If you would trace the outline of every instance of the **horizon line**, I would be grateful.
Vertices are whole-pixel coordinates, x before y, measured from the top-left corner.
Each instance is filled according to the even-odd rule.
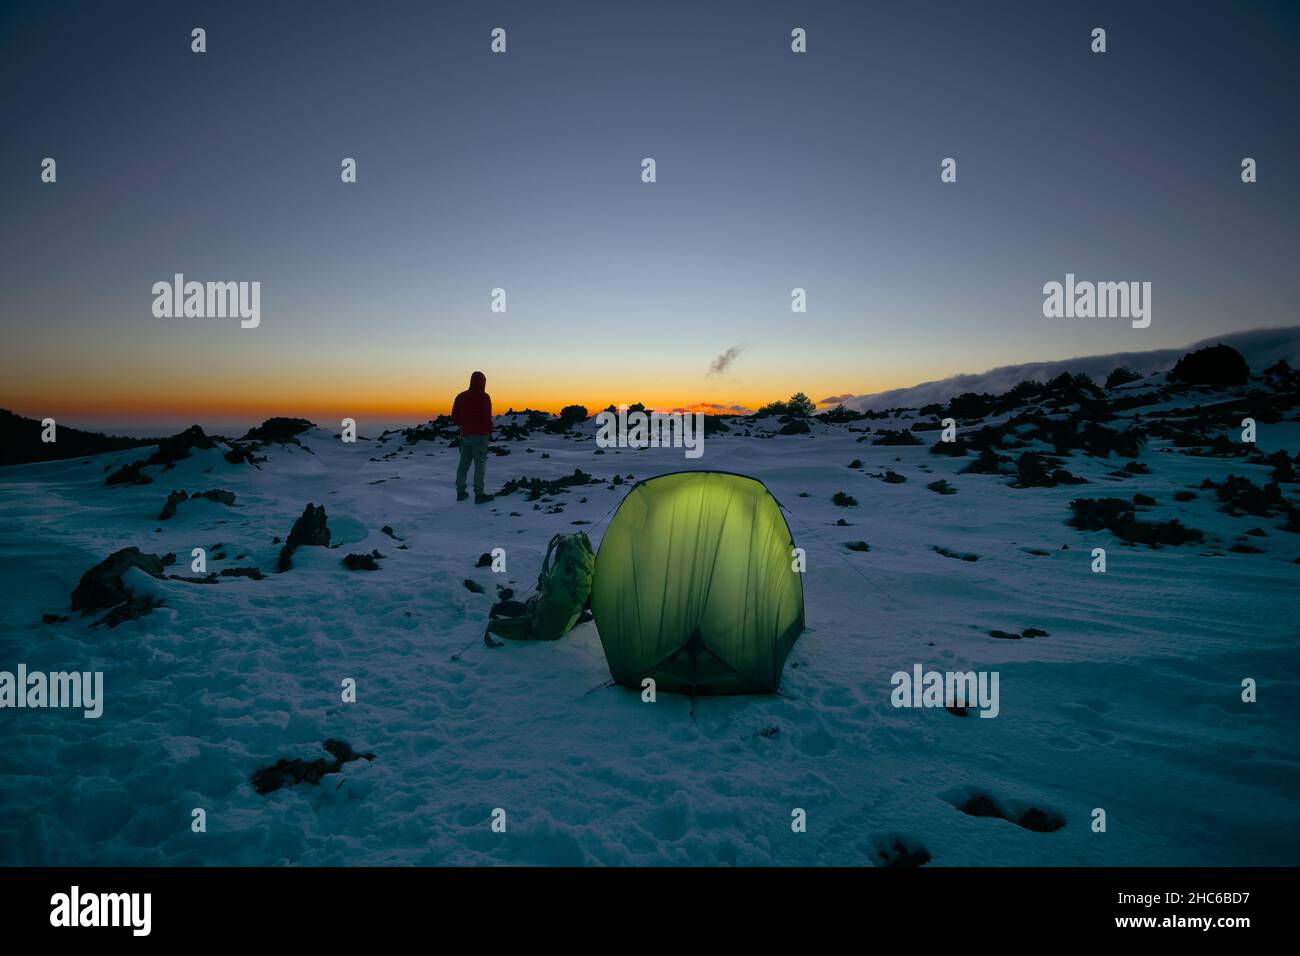
[[[139,433],[142,429],[171,427],[183,422],[217,428],[244,424],[251,428],[273,417],[300,418],[313,422],[352,418],[363,429],[368,418],[373,424],[392,426],[421,424],[450,413],[450,403],[444,399],[426,404],[409,400],[384,404],[345,403],[336,401],[326,404],[290,400],[249,403],[188,402],[166,403],[155,400],[137,407],[126,401],[88,403],[64,399],[43,403],[38,400],[0,398],[0,408],[37,421],[49,416],[78,428],[77,421],[93,426],[81,430],[126,429]],[[1112,358],[1117,361],[1146,354],[1179,352],[1230,339],[1238,339],[1263,333],[1293,331],[1300,332],[1300,324],[1255,327],[1203,337],[1181,345],[1034,360],[993,366],[977,372],[966,371],[868,392],[833,392],[821,399],[808,396],[818,410],[829,409],[842,402],[870,398],[1019,368]],[[797,392],[760,401],[704,402],[643,402],[649,411],[701,412],[715,415],[749,415],[772,402],[787,400]],[[521,402],[516,397],[495,415],[532,410],[558,415],[563,407],[576,404],[588,408],[589,416],[610,407],[634,402],[606,402],[545,400]]]

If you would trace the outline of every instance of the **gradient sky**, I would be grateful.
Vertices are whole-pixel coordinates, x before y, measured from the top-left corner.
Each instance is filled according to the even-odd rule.
[[[1296,323],[1300,308],[1296,93],[1300,86],[1300,4],[851,2],[167,3],[5,3],[0,18],[0,407],[100,426],[249,422],[274,413],[391,422],[444,412],[474,367],[486,371],[496,406],[758,404],[802,390],[814,397],[875,391],[1009,363],[1179,345],[1226,331]],[[1082,279],[1152,281],[1153,324],[1142,331],[1121,320],[1043,318],[1041,285],[1070,271]],[[262,327],[243,331],[235,320],[155,319],[150,286],[178,272],[191,279],[262,282]],[[709,374],[712,360],[733,346],[741,352],[723,374]],[[1241,157],[1259,160],[1259,183],[1240,184]],[[809,314],[790,313],[791,287],[808,289]],[[207,28],[209,53],[189,52],[191,27]],[[509,53],[489,53],[489,31],[507,28]],[[808,30],[808,54],[789,52],[791,27]],[[339,182],[342,157],[358,159],[359,183]],[[1107,28],[1109,53],[1088,51],[1093,26]],[[939,161],[958,159],[958,183],[939,183]],[[38,181],[43,157],[58,159],[58,184]],[[509,312],[489,312],[490,289],[507,289]],[[658,183],[639,181],[644,156],[657,159]]]

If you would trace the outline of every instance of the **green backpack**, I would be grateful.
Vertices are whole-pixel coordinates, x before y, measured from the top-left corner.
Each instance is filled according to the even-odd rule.
[[[556,534],[550,541],[534,593],[526,602],[504,601],[492,607],[487,632],[514,640],[558,640],[572,628],[587,605],[590,595],[596,555],[586,534],[580,532],[573,534]]]

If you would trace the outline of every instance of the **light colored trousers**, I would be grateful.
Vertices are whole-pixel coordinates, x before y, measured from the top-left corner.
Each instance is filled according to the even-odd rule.
[[[459,461],[456,476],[456,487],[458,492],[465,492],[467,475],[472,461],[474,468],[474,490],[476,495],[484,495],[484,483],[485,465],[489,438],[485,435],[460,436],[459,453]]]

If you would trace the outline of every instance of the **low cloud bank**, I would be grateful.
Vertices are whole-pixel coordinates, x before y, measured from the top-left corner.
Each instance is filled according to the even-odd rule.
[[[1101,383],[1115,367],[1125,366],[1142,375],[1167,371],[1185,354],[1196,349],[1223,343],[1231,346],[1241,352],[1254,373],[1284,359],[1294,367],[1300,367],[1300,326],[1260,329],[1211,337],[1180,348],[1120,353],[998,367],[981,373],[965,374],[904,388],[840,399],[847,407],[858,410],[876,410],[898,406],[915,407],[937,402],[946,402],[955,396],[967,392],[1000,394],[1026,379],[1046,381],[1065,372],[1073,374],[1085,373]]]

